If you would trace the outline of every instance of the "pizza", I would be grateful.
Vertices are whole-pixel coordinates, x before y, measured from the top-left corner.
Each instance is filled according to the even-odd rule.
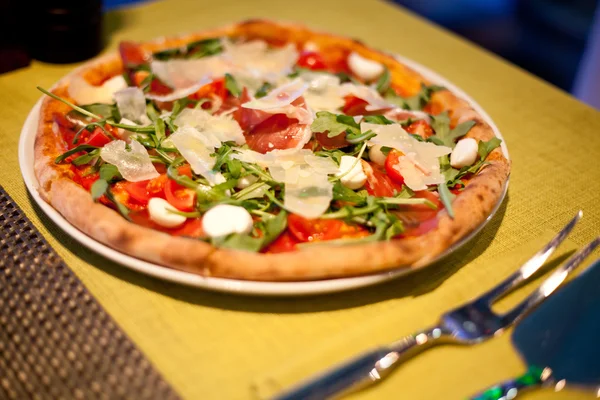
[[[118,52],[89,62],[56,84],[42,102],[36,139],[34,166],[41,196],[83,233],[125,254],[165,266],[206,276],[265,281],[315,280],[368,274],[402,267],[424,267],[482,224],[501,200],[511,167],[492,128],[472,106],[453,92],[431,82],[390,54],[372,49],[359,41],[314,31],[302,26],[262,20],[252,20],[203,32],[144,43],[122,42]]]

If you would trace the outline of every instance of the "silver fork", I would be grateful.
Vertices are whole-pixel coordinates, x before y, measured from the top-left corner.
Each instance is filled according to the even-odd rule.
[[[293,388],[276,396],[276,400],[315,399],[323,399],[340,396],[366,387],[385,379],[394,368],[407,359],[426,349],[441,343],[476,344],[501,333],[508,327],[517,321],[552,293],[566,278],[600,243],[600,238],[597,238],[572,256],[526,299],[507,313],[499,315],[491,310],[492,303],[531,277],[546,261],[553,252],[568,235],[582,216],[581,210],[573,219],[542,249],[529,260],[516,272],[500,284],[469,303],[449,311],[442,315],[437,325],[407,336],[388,345],[374,349],[313,377]]]

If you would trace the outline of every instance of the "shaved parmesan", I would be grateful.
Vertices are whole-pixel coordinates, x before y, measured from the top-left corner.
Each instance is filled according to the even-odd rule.
[[[328,179],[328,175],[336,173],[339,169],[332,159],[315,156],[309,149],[296,150],[292,148],[283,150],[276,150],[263,154],[250,150],[241,150],[233,157],[245,162],[255,163],[267,168],[274,180],[284,183],[285,187],[284,205],[287,210],[307,218],[317,218],[327,210],[333,197],[332,192],[333,185]]]
[[[306,102],[309,108],[316,112],[321,111],[327,111],[334,112],[346,104],[340,91],[340,79],[334,75],[326,73],[308,71],[301,73],[300,78],[308,84],[308,89],[304,96]]]
[[[112,78],[106,81],[100,86],[94,86],[89,84],[83,77],[76,75],[71,81],[68,87],[69,96],[79,104],[85,104],[100,103],[109,104],[113,103],[113,94],[118,91],[127,88],[127,84],[123,76],[119,75]]]
[[[366,111],[371,111],[385,109],[395,107],[381,97],[381,96],[376,90],[370,87],[362,85],[358,85],[351,83],[343,83],[340,88],[340,92],[342,96],[347,96],[351,95],[359,98],[369,103],[366,107]]]
[[[420,111],[407,110],[397,107],[387,111],[383,113],[384,116],[392,120],[397,121],[404,121],[408,119],[417,120],[424,120],[428,123],[431,123],[431,118],[426,112]]]
[[[115,93],[114,96],[120,114],[124,119],[132,121],[137,121],[143,125],[149,125],[151,122],[146,113],[146,103],[143,91],[139,88],[135,87],[128,87]]]
[[[312,114],[306,109],[306,105],[303,101],[302,104],[294,105],[292,103],[299,99],[309,86],[300,79],[296,79],[279,87],[272,91],[265,97],[258,99],[253,99],[241,105],[242,108],[255,110],[259,110],[267,114],[285,114],[288,118],[297,119],[300,124],[307,125],[313,122]]]
[[[292,102],[301,97],[308,87],[309,86],[300,79],[295,79],[295,80],[280,86],[273,90],[265,97],[258,99],[254,99],[241,105],[244,108],[253,109],[266,111],[274,109],[279,109],[286,106],[289,106]]]
[[[169,86],[175,89],[183,89],[191,87],[206,79],[216,76],[221,76],[230,71],[219,55],[216,55],[197,59],[190,60],[184,59],[175,59],[164,61],[153,60],[150,65],[152,71],[158,78]]]
[[[220,54],[193,60],[177,59],[162,61],[155,60],[151,62],[151,71],[168,85],[176,89],[188,88],[202,79],[222,76],[226,73],[232,74],[245,86],[257,88],[264,82],[276,83],[283,77],[290,73],[298,57],[298,53],[293,43],[281,48],[270,49],[266,42],[260,40],[238,43],[233,43],[228,40],[223,40],[225,50]]]
[[[116,140],[107,144],[101,149],[100,156],[106,162],[115,165],[125,180],[135,182],[156,178],[159,174],[151,161],[148,153],[144,146],[136,141],[132,141],[129,145],[131,149],[127,149],[127,145],[125,141],[121,140]]]
[[[243,131],[237,122],[228,115],[213,115],[202,109],[194,109],[186,108],[178,115],[174,122],[177,127],[189,126],[194,128],[205,137],[207,145],[216,148],[220,147],[222,142],[232,141],[239,145],[246,143]]]
[[[204,86],[211,83],[213,81],[208,78],[203,78],[196,83],[190,86],[176,89],[171,93],[164,95],[146,94],[146,98],[153,100],[164,102],[168,102],[177,100],[188,96],[195,93],[199,90]]]
[[[169,137],[171,141],[177,149],[191,166],[193,171],[207,179],[212,186],[226,181],[221,173],[212,170],[215,164],[216,158],[210,155],[214,153],[215,145],[214,138],[209,138],[201,133],[193,127],[187,125],[180,128]],[[220,142],[217,141],[220,147]]]
[[[361,131],[371,130],[378,135],[370,139],[369,144],[390,147],[399,150],[405,155],[399,158],[399,163],[394,167],[403,175],[405,184],[412,190],[424,190],[429,185],[444,183],[445,179],[440,170],[439,157],[449,154],[453,150],[445,146],[440,146],[427,142],[420,142],[412,137],[398,124],[382,125],[367,123],[361,123]]]

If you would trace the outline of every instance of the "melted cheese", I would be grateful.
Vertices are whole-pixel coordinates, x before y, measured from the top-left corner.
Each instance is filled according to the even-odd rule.
[[[149,125],[151,122],[146,113],[146,102],[143,91],[139,88],[135,87],[129,87],[115,93],[114,96],[119,112],[123,119],[131,121],[138,121],[143,125]]]
[[[205,137],[208,145],[218,149],[222,142],[232,141],[239,145],[244,144],[245,140],[242,129],[236,121],[230,117],[225,115],[212,115],[206,111],[201,109],[194,109],[186,108],[178,115],[174,122],[177,127],[189,126],[194,128]]]
[[[216,147],[220,146],[221,143],[213,137],[210,137],[201,133],[192,126],[185,125],[168,137],[173,144],[191,166],[193,171],[207,179],[211,185],[215,185],[224,182],[225,180],[221,173],[212,170],[215,164],[216,159],[212,155]]]
[[[195,84],[202,79],[223,76],[226,72],[234,75],[242,85],[256,89],[265,81],[275,83],[290,73],[298,58],[298,53],[293,43],[281,48],[270,49],[267,43],[259,40],[240,43],[234,43],[224,39],[223,43],[225,50],[221,53],[216,55],[193,60],[179,59],[164,61],[155,60],[151,62],[152,72],[168,85],[177,89],[189,87]]]
[[[299,78],[282,85],[273,90],[265,97],[258,99],[253,99],[241,105],[242,108],[257,110],[263,111],[268,114],[284,114],[289,118],[293,118],[298,120],[300,124],[310,125],[313,121],[312,114],[306,108],[305,104],[299,105],[293,105],[292,103],[300,98],[304,94],[309,86],[300,79]]]
[[[301,74],[300,78],[308,84],[308,89],[304,95],[305,100],[309,108],[315,112],[324,111],[335,112],[346,104],[340,92],[340,79],[336,76],[331,74],[318,72],[306,71]]]
[[[177,100],[183,98],[195,93],[199,90],[204,86],[211,83],[213,81],[208,78],[204,78],[192,85],[187,87],[178,88],[171,93],[164,95],[148,94],[147,93],[145,97],[149,99],[164,102],[168,102]]]
[[[119,75],[107,80],[100,86],[94,86],[89,84],[83,77],[76,75],[71,81],[68,87],[69,96],[78,104],[82,105],[96,103],[100,103],[109,104],[113,103],[113,94],[123,89],[127,88],[127,84],[123,76]]]
[[[106,162],[115,165],[125,180],[135,182],[156,178],[159,174],[151,161],[148,153],[145,147],[137,141],[132,141],[129,145],[131,150],[127,150],[125,141],[121,140],[116,140],[107,144],[101,149],[100,156]]]
[[[448,147],[444,146],[440,146],[427,142],[420,142],[413,138],[398,124],[382,125],[366,123],[361,123],[361,131],[371,130],[378,135],[374,137],[368,142],[372,145],[379,145],[389,147],[399,150],[405,155],[399,158],[399,163],[395,167],[401,173],[404,178],[406,185],[413,190],[424,190],[429,185],[439,184],[444,182],[444,178],[440,171],[439,157],[450,154],[452,150]]]
[[[333,197],[332,192],[333,185],[328,179],[328,175],[336,173],[338,169],[337,165],[329,158],[315,156],[310,150],[304,149],[299,150],[291,149],[276,150],[263,154],[250,150],[241,150],[233,156],[245,162],[258,164],[268,169],[274,180],[284,183],[285,187],[284,205],[286,209],[294,213],[310,219],[319,217],[327,210]]]

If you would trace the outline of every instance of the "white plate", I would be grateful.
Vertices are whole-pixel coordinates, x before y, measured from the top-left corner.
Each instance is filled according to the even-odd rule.
[[[161,279],[210,290],[240,294],[278,296],[294,296],[337,292],[371,285],[393,279],[410,272],[408,268],[401,268],[391,271],[358,277],[298,282],[271,282],[249,281],[201,276],[169,268],[135,258],[117,251],[88,236],[69,223],[65,218],[41,198],[37,190],[39,185],[34,173],[33,163],[34,157],[34,142],[37,128],[39,111],[41,103],[41,98],[30,112],[22,129],[19,145],[19,164],[26,185],[34,200],[47,215],[55,223],[69,235],[81,244],[115,262],[132,269]],[[411,60],[396,56],[400,61],[419,72],[430,81],[446,87],[471,103],[473,107],[492,127],[497,137],[502,138],[497,127],[481,107],[461,90],[437,74]],[[502,202],[507,190],[507,182],[500,200],[489,217],[473,232],[438,257],[432,263],[451,253],[474,237],[493,216]],[[503,140],[501,148],[508,159],[508,151]]]

